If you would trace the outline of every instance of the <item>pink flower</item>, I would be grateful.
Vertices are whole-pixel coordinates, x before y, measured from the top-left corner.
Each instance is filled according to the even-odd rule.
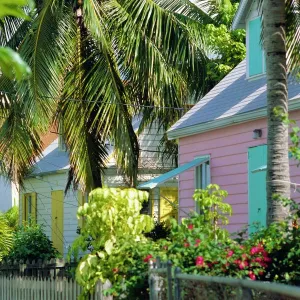
[[[149,262],[149,261],[153,256],[150,254],[146,256],[143,261],[147,263]]]
[[[264,257],[264,261],[267,263],[269,263],[273,260],[269,257]]]
[[[200,246],[198,245],[202,242],[201,241],[200,239],[197,239],[195,240],[196,244],[195,242],[195,247]]]
[[[243,260],[247,260],[248,259],[248,255],[244,253],[243,255],[242,253],[242,258]]]
[[[259,275],[262,276],[264,275],[264,271],[262,269],[260,272],[259,270]]]
[[[259,263],[261,267],[266,268],[269,266],[264,262],[261,262]]]
[[[186,242],[182,245],[186,248],[190,246],[190,244]]]
[[[233,250],[229,250],[227,254],[227,257],[231,257],[234,253],[234,251]]]
[[[189,224],[188,227],[189,230],[193,230],[194,226],[193,224]]]
[[[254,261],[259,263],[263,261],[264,260],[260,257],[256,257]]]
[[[269,254],[267,251],[263,250],[261,252],[263,256],[263,257],[267,257]]]
[[[234,263],[238,265],[241,263],[241,260],[234,260]]]
[[[196,266],[202,266],[200,267],[204,266],[204,258],[201,256],[197,256],[196,259]]]
[[[250,254],[253,255],[259,253],[259,250],[261,250],[257,247],[252,247],[250,251]]]
[[[242,270],[250,264],[246,261],[243,261],[238,265],[241,270]]]
[[[256,280],[256,277],[254,273],[252,272],[254,271],[249,271],[249,273],[248,274],[250,279],[252,280]]]

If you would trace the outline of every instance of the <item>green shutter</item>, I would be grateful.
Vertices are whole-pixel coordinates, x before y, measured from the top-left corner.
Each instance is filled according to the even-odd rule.
[[[261,32],[261,18],[256,18],[256,19],[249,21],[248,32],[248,44],[249,42],[248,50],[249,54],[248,52],[249,57],[248,64],[249,76],[251,76],[258,75],[263,73],[263,50],[260,42]]]
[[[266,168],[261,168],[267,164],[267,145],[262,145],[248,149],[248,174],[249,196],[248,203],[249,223],[250,227],[249,231],[250,233],[255,231],[255,226],[250,226],[257,222],[259,226],[266,226],[267,207],[266,194]]]

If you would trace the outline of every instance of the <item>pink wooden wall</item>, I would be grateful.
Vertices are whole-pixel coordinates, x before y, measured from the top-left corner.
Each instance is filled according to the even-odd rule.
[[[266,118],[254,121],[240,124],[196,135],[186,137],[179,140],[179,164],[181,165],[190,161],[198,156],[206,155],[210,155],[211,159],[211,183],[217,184],[223,189],[227,191],[229,195],[226,201],[233,206],[233,215],[230,219],[230,223],[227,228],[232,232],[242,228],[242,226],[247,224],[248,220],[248,171],[247,158],[248,148],[266,143],[267,132],[266,123]],[[180,217],[186,217],[184,212],[188,212],[195,207],[192,197],[195,188],[194,173],[194,169],[190,169],[179,176],[179,195]],[[291,181],[300,183],[300,167],[297,169],[297,162],[291,159]],[[254,129],[262,129],[262,138],[256,140],[252,138]],[[290,114],[290,118],[300,121],[299,111]],[[300,194],[291,189],[291,194],[294,199],[300,198]]]

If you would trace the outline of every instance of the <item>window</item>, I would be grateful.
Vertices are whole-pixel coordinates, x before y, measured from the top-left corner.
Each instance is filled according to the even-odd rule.
[[[263,49],[260,40],[261,42],[261,18],[259,17],[248,21],[247,36],[247,52],[248,60],[247,58],[248,66],[248,76],[250,77],[258,75],[265,73],[265,58]]]
[[[22,208],[22,221],[31,224],[36,221],[37,205],[36,197],[36,193],[27,193],[23,195]]]
[[[210,164],[209,160],[208,160],[195,168],[195,188],[198,189],[205,189],[210,183]],[[199,214],[200,210],[199,207],[196,207],[196,210]]]

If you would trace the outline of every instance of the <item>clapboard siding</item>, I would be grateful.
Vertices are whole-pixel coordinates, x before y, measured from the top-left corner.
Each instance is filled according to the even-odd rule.
[[[44,231],[51,240],[52,217],[51,206],[51,192],[59,190],[65,190],[67,179],[67,172],[61,174],[59,173],[54,174],[36,178],[27,178],[24,183],[24,189],[21,193],[26,193],[37,192],[37,224],[44,224]],[[72,243],[77,235],[76,232],[78,224],[77,217],[76,217],[78,206],[78,200],[77,193],[71,190],[68,194],[64,196],[64,231],[63,233],[64,237],[63,241],[64,247],[64,255],[66,255],[69,247]],[[20,201],[20,212],[23,211],[22,205],[24,204]],[[22,214],[20,213],[20,222],[22,221]]]
[[[179,165],[184,164],[201,155],[210,155],[211,159],[211,182],[220,185],[221,188],[227,191],[229,195],[226,201],[232,205],[233,211],[233,215],[230,219],[230,224],[227,228],[233,231],[240,229],[248,223],[248,148],[264,144],[266,144],[267,132],[267,127],[266,118],[254,121],[240,124],[195,135],[182,138],[179,139]],[[194,178],[194,170],[190,170],[180,175],[179,180],[179,198],[181,210],[179,215],[184,218],[185,212],[194,208],[194,202],[192,199],[195,187]],[[300,171],[295,160],[290,159],[290,167],[291,181],[300,183]],[[262,138],[256,140],[252,137],[254,129],[262,129],[263,134]],[[295,120],[300,123],[299,111],[295,111],[290,114],[290,118]],[[291,190],[293,199],[298,200],[300,195]]]

